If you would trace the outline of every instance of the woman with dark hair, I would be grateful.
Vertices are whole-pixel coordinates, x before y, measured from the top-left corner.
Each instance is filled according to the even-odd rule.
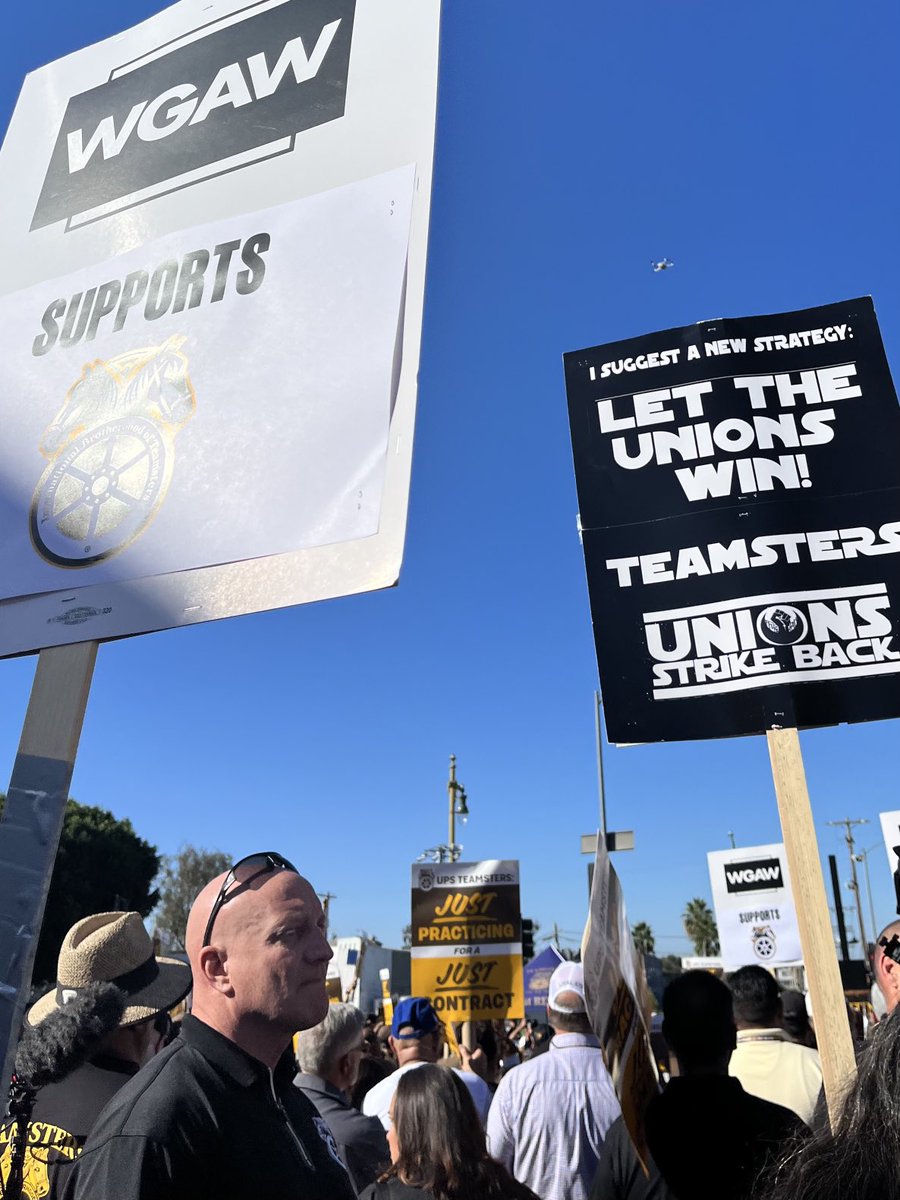
[[[787,1158],[773,1175],[760,1181],[755,1194],[759,1200],[894,1200],[900,1196],[900,1017],[896,1013],[877,1025],[858,1055],[856,1080],[846,1095],[835,1130],[831,1132],[826,1123]]]
[[[360,1200],[537,1200],[532,1191],[515,1180],[502,1165],[489,1157],[482,1125],[470,1093],[454,1072],[431,1064],[424,1064],[400,1077],[390,1111],[392,1126],[387,1132],[392,1164],[377,1182],[362,1191]]]

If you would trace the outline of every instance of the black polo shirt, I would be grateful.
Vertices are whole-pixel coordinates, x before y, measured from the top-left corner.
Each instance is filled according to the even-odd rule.
[[[353,1200],[355,1195],[328,1128],[306,1096],[292,1086],[290,1074],[274,1073],[220,1034],[190,1015],[183,1022],[181,1035],[117,1093],[96,1122],[81,1155],[67,1171],[66,1200],[254,1200]]]

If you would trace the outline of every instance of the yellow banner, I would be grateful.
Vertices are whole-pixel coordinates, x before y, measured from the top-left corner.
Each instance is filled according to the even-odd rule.
[[[518,1018],[524,1016],[524,987],[522,958],[520,954],[493,955],[482,953],[476,956],[432,957],[413,957],[411,963],[411,988],[413,994],[429,997],[439,1017],[446,1023],[456,1021]]]
[[[390,972],[386,969],[381,969],[380,976],[382,993],[383,1015],[382,1019],[385,1024],[390,1025],[393,1019],[393,1004],[390,986]]]

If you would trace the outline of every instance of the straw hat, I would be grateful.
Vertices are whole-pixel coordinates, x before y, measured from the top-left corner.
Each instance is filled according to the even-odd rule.
[[[25,1020],[31,1025],[37,1025],[47,1016],[76,997],[80,989],[98,982],[112,982],[126,994],[128,1001],[119,1026],[132,1025],[173,1007],[187,995],[192,983],[190,967],[177,959],[154,957],[152,942],[138,912],[112,912],[89,916],[75,924],[66,935],[59,954],[57,986],[42,997],[31,1007]]]

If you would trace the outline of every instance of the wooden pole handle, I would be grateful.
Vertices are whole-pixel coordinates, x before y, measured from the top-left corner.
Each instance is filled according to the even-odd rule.
[[[832,1128],[836,1126],[843,1097],[855,1078],[856,1068],[854,1051],[836,952],[798,734],[795,728],[769,730],[766,735],[797,915],[801,943],[811,997],[817,1042],[822,1063],[826,1099]]]

